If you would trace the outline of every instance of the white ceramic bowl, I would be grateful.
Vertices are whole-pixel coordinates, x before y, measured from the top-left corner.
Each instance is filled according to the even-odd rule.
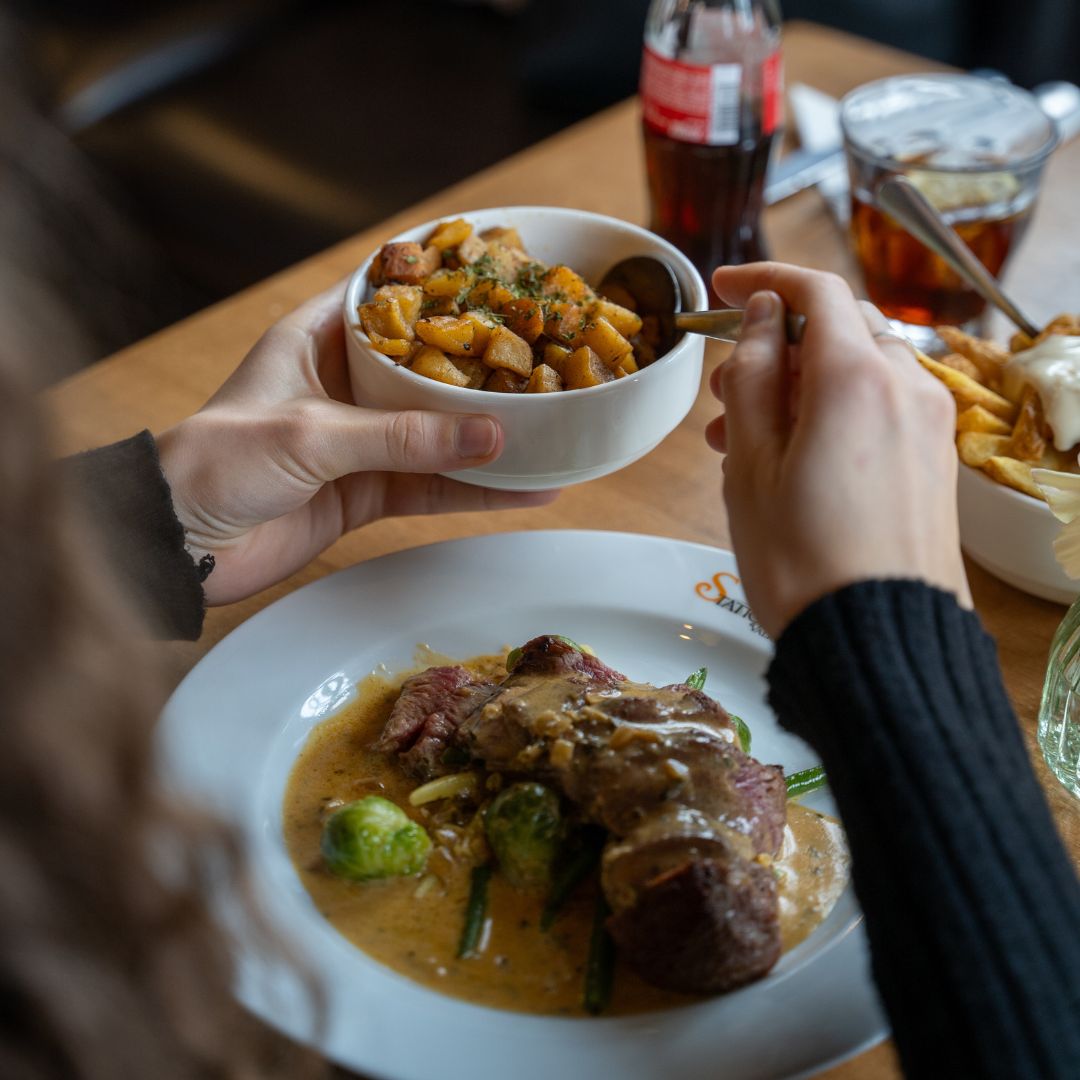
[[[367,275],[374,251],[349,281],[344,308],[349,369],[355,401],[380,409],[426,409],[458,413],[484,413],[499,420],[506,440],[501,456],[491,464],[448,474],[475,485],[508,490],[546,490],[578,483],[615,472],[649,452],[682,421],[700,390],[704,339],[688,333],[670,352],[637,373],[599,387],[558,393],[513,395],[449,386],[413,373],[373,349],[358,324],[357,308],[371,293]],[[398,235],[396,241],[424,241],[439,221],[462,216],[480,230],[495,226],[517,227],[530,254],[546,263],[565,263],[595,284],[611,265],[630,255],[653,255],[667,260],[679,280],[685,310],[706,307],[706,287],[691,262],[676,248],[646,230],[614,218],[580,210],[549,207],[505,207],[449,214]]]
[[[1060,526],[1045,503],[997,482],[978,470],[960,463],[958,489],[958,508],[962,548],[973,560],[996,577],[1034,596],[1064,604],[1071,604],[1080,591],[1080,583],[1070,580],[1055,559],[1052,544]]]

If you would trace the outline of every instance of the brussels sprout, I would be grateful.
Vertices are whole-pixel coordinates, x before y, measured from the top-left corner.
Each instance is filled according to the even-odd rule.
[[[488,839],[503,873],[516,888],[545,887],[550,881],[552,865],[561,843],[563,827],[558,795],[543,785],[533,782],[519,782],[504,789],[492,802],[485,815],[484,823]]]
[[[329,869],[338,876],[359,881],[418,874],[424,867],[432,843],[423,828],[407,816],[398,806],[384,798],[372,795],[341,807],[325,822],[321,844],[322,853]]]

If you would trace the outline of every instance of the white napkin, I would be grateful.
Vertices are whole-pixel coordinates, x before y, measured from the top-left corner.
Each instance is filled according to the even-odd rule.
[[[1055,557],[1069,578],[1080,581],[1080,475],[1044,469],[1032,469],[1032,478],[1046,497],[1051,511],[1063,525],[1053,543]]]

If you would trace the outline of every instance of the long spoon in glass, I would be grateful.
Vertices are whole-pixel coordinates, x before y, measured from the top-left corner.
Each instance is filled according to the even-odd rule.
[[[892,217],[912,236],[937,255],[983,298],[1003,313],[1021,330],[1032,339],[1041,332],[1003,291],[996,279],[911,181],[899,174],[884,179],[877,187],[875,194],[878,206]]]

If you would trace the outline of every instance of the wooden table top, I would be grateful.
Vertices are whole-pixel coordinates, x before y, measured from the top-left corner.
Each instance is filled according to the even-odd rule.
[[[567,205],[646,223],[646,196],[636,103],[626,101],[410,208],[381,224],[76,374],[49,393],[57,424],[57,448],[64,453],[110,442],[147,427],[156,432],[196,410],[226,377],[265,328],[299,302],[351,272],[371,250],[401,230],[430,218],[491,206],[522,204]],[[597,528],[653,534],[728,547],[729,536],[721,492],[720,459],[705,448],[702,430],[718,409],[705,387],[685,422],[653,453],[619,473],[566,491],[552,506],[528,511],[383,520],[344,538],[302,572],[248,601],[210,611],[201,641],[172,646],[177,679],[228,632],[272,600],[331,571],[396,550],[445,539],[520,529]],[[1069,849],[1080,866],[1080,808],[1044,767],[1033,738],[1049,643],[1064,609],[1025,595],[968,564],[976,607],[998,643],[1005,678],[1040,776]],[[1060,150],[1049,164],[1040,209],[1007,279],[1019,303],[1037,321],[1080,306],[1080,203],[1074,195],[1080,162],[1080,140]],[[788,83],[800,81],[837,96],[870,79],[937,66],[918,58],[810,24],[789,24],[784,43]],[[847,244],[811,190],[766,211],[765,233],[775,258],[839,272],[858,281]],[[835,1080],[882,1080],[900,1076],[889,1042],[823,1074]],[[723,345],[707,349],[705,379],[726,353]]]

